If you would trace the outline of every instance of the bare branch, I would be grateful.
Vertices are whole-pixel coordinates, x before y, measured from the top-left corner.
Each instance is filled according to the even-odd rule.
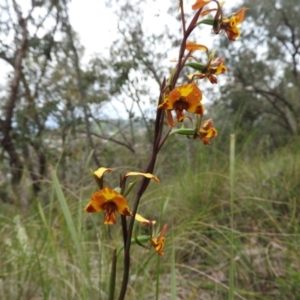
[[[28,37],[27,24],[26,20],[22,16],[22,14],[15,0],[12,0],[14,9],[18,19],[18,23],[21,30],[22,37],[18,48],[16,52],[14,64],[14,72],[11,83],[10,88],[10,92],[6,106],[4,114],[5,118],[1,123],[2,130],[3,136],[1,143],[4,150],[8,153],[10,165],[14,171],[13,172],[13,178],[12,182],[18,183],[21,178],[22,170],[23,166],[18,154],[15,148],[12,138],[12,124],[13,114],[16,103],[20,81],[22,76],[22,62],[26,54],[28,42]],[[17,30],[16,33],[17,36]]]
[[[129,150],[133,153],[135,153],[135,149],[129,145],[113,138],[112,137],[108,137],[92,132],[90,132],[90,135],[92,135],[101,139],[111,141],[122,146],[123,146]],[[88,134],[87,133],[86,131],[85,131],[80,130],[77,132],[82,133]]]
[[[100,162],[97,156],[97,155],[92,137],[92,135],[90,131],[90,127],[88,115],[88,106],[86,100],[86,95],[83,86],[79,59],[77,50],[74,43],[72,29],[69,20],[67,5],[65,0],[63,0],[64,4],[66,8],[65,11],[66,17],[66,21],[65,23],[67,32],[69,39],[70,46],[73,52],[74,58],[74,66],[76,71],[77,81],[78,90],[80,94],[80,99],[83,107],[86,130],[88,141],[92,150],[94,150],[93,153],[93,158],[95,163],[99,166],[100,166]]]

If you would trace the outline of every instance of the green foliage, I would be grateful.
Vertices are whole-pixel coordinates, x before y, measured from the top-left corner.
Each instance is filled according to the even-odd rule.
[[[79,63],[84,50],[69,23],[67,1],[32,1],[33,9],[43,7],[36,18],[27,19],[35,35],[30,32],[24,55],[18,89],[11,99],[13,88],[2,90],[0,133],[2,142],[0,233],[0,295],[6,299],[113,299],[120,289],[122,277],[113,275],[122,272],[123,237],[116,226],[102,227],[103,215],[88,216],[82,211],[95,188],[87,169],[96,169],[100,166],[91,157],[100,157],[102,166],[117,167],[121,174],[125,169],[142,170],[153,139],[153,114],[143,108],[146,103],[153,103],[157,97],[151,90],[169,70],[162,63],[171,47],[178,44],[172,25],[159,35],[148,35],[142,25],[146,1],[118,1],[119,30],[120,38],[110,47],[110,57],[95,56],[83,70]],[[155,219],[161,228],[162,218],[168,225],[167,239],[164,258],[157,257],[156,251],[142,248],[132,239],[132,272],[127,299],[228,299],[293,299],[299,299],[299,217],[300,170],[299,143],[295,137],[299,134],[299,29],[294,21],[299,13],[300,6],[292,1],[247,1],[243,4],[249,8],[242,30],[242,36],[237,49],[223,41],[224,54],[229,71],[227,84],[221,88],[221,97],[213,106],[218,136],[211,147],[200,147],[199,142],[172,134],[157,159],[156,175],[161,179],[162,187],[151,186],[143,197],[140,207],[149,219]],[[22,28],[14,19],[5,19],[9,7],[3,5],[0,23],[1,32],[0,58],[10,65],[14,64],[16,54],[21,48],[20,39]],[[233,182],[233,163],[229,164],[228,137],[230,132],[236,132],[235,182]],[[135,231],[141,242],[149,241],[149,229],[136,226]],[[177,129],[178,134],[193,135],[194,129]],[[10,185],[10,177],[16,170],[22,175]],[[39,23],[46,20],[55,25],[47,30]],[[10,138],[9,148],[3,146],[3,135]],[[190,67],[201,71],[204,66],[189,62]],[[106,102],[115,105],[115,109],[104,110]],[[11,120],[7,117],[9,104],[13,104]],[[117,186],[116,179],[108,178],[109,186]],[[61,40],[53,39],[58,29],[61,36]],[[125,111],[127,118],[117,115],[121,110]],[[12,69],[10,76],[16,76],[18,69]],[[8,119],[10,124],[8,132],[4,125]],[[211,24],[213,20],[203,20],[202,24]],[[42,26],[45,34],[36,34]],[[13,44],[7,38],[13,35]],[[137,188],[132,181],[132,191]],[[134,200],[129,197],[129,206]]]
[[[233,231],[229,228],[230,195],[228,154],[206,146],[201,152],[191,149],[191,166],[184,147],[177,148],[183,165],[174,163],[172,172],[160,173],[162,186],[152,185],[142,200],[141,208],[147,212],[146,216],[160,222],[162,209],[164,223],[169,224],[164,257],[160,259],[159,276],[159,299],[170,299],[174,292],[176,279],[176,295],[185,299],[197,299],[210,296],[215,299],[226,299],[229,287],[228,282],[231,245],[229,236],[233,233],[235,268],[235,299],[299,299],[299,258],[298,253],[300,208],[297,199],[300,192],[300,169],[299,142],[295,141],[275,153],[265,155],[260,149],[252,150],[251,156],[238,152],[236,156],[236,178],[234,188],[233,217]],[[35,203],[31,205],[28,213],[22,217],[14,206],[2,203],[0,219],[1,237],[1,255],[0,285],[1,295],[7,299],[25,299],[29,297],[92,299],[107,299],[111,257],[112,251],[122,240],[119,230],[115,226],[108,227],[102,226],[103,214],[85,215],[83,210],[94,187],[87,188],[83,181],[77,185],[60,188],[56,178],[45,185],[45,192],[51,196],[48,204]],[[156,292],[155,281],[157,277],[157,255],[153,249],[147,250],[136,245],[132,249],[132,273],[134,278],[129,289],[128,299],[153,299]],[[168,147],[163,151],[161,159],[167,154],[171,161]],[[117,280],[116,284],[117,292],[121,282]],[[122,262],[122,254],[117,260]]]
[[[235,119],[235,127],[242,131],[247,136],[249,131],[255,130],[260,131],[262,135],[271,136],[273,148],[285,144],[290,137],[299,135],[300,130],[299,125],[299,88],[299,52],[297,48],[300,41],[300,32],[296,19],[300,9],[300,5],[293,0],[283,1],[243,1],[243,6],[249,8],[246,12],[246,17],[241,27],[241,38],[233,43],[229,43],[225,35],[222,41],[222,55],[228,68],[226,84],[222,86],[220,99],[216,101],[214,108],[219,110],[218,118],[223,119],[227,117]]]
[[[201,64],[197,63],[188,63],[184,65],[187,66],[199,71],[203,71],[205,68],[205,66]]]

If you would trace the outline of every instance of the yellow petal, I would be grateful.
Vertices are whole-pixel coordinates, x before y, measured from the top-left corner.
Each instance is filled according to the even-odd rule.
[[[220,57],[217,57],[212,60],[210,64],[209,69],[210,74],[215,74],[217,75],[225,73],[227,70],[226,66],[224,64],[224,59]]]
[[[211,128],[207,134],[207,138],[215,138],[213,137],[217,136],[217,130],[215,128]]]
[[[188,74],[187,77],[189,80],[193,80],[195,78],[201,79],[205,77],[205,74],[199,73],[190,73],[192,74]]]
[[[158,108],[162,108],[165,109],[170,110],[174,109],[174,105],[176,101],[180,98],[181,95],[179,90],[180,89],[176,88],[169,93],[168,97],[166,97],[163,103],[158,106]]]
[[[211,119],[209,119],[205,121],[204,122],[201,127],[203,128],[201,129],[207,130],[213,127],[214,125],[213,120]]]
[[[193,4],[192,9],[195,10],[199,9],[206,5],[210,2],[212,1],[210,0],[195,0],[197,1]]]
[[[194,42],[187,42],[186,45],[186,50],[191,51],[202,50],[208,52],[208,50],[206,46],[198,44]]]
[[[86,212],[89,213],[100,212],[104,210],[102,209],[100,209],[102,208],[96,205],[91,201],[87,204],[87,205],[85,209]]]
[[[196,87],[198,90],[198,88],[195,83],[190,83],[192,84],[184,84],[178,87],[177,88],[178,92],[179,90],[180,96],[177,100],[182,97],[183,98],[187,98],[189,96],[194,94]]]
[[[143,217],[139,214],[136,214],[135,216],[135,220],[141,222],[143,226],[144,226],[151,223],[151,224],[155,224],[156,222],[155,220],[151,221],[153,220],[148,220]]]
[[[111,189],[107,187],[104,187],[102,190],[103,195],[106,199],[106,201],[111,201],[115,203],[117,207],[118,214],[130,216],[133,214],[129,211],[129,209],[127,201],[124,196],[123,196],[114,190]]]
[[[238,38],[240,37],[241,33],[240,34],[240,29],[237,27],[228,27],[225,31],[229,39],[230,40],[234,41]]]
[[[217,11],[217,9],[208,9],[206,10],[201,12],[201,16],[205,16],[211,12],[213,11]]]
[[[163,255],[164,253],[164,248],[163,250],[165,240],[164,236],[159,242],[157,238],[152,238],[151,241],[152,246],[153,246],[159,255]]]
[[[204,107],[202,103],[193,103],[191,104],[190,104],[188,108],[186,110],[191,113],[202,115],[204,114]]]
[[[240,24],[244,19],[246,9],[247,10],[249,9],[244,7],[242,8],[235,14],[237,19],[236,22],[237,20],[237,24]]]
[[[185,98],[187,103],[192,104],[198,104],[202,99],[202,93],[201,91],[195,83],[193,81],[193,83],[181,86],[181,91],[180,89],[181,95],[181,97]]]
[[[111,171],[112,173],[112,169],[108,168],[100,167],[98,170],[93,173],[93,174],[99,178],[101,178],[104,174],[106,172],[110,173]]]
[[[164,236],[167,228],[167,224],[165,224],[162,228],[162,229],[157,238],[152,238],[150,242],[151,242],[152,245],[158,253],[159,255],[163,255],[164,253],[164,249],[165,238]]]
[[[102,206],[107,200],[104,196],[102,192],[102,190],[100,190],[92,194],[91,199],[91,200],[87,205],[85,209],[85,211],[89,213],[100,212],[104,210]]]
[[[159,182],[159,179],[157,177],[150,173],[134,172],[129,172],[125,174],[125,177],[132,176],[143,176],[147,178],[153,179],[154,181]]]

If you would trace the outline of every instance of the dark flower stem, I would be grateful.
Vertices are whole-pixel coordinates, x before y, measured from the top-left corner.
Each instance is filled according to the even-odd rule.
[[[128,234],[127,227],[127,223],[126,216],[122,215],[121,216],[121,222],[122,226],[123,240],[125,246],[126,243]]]
[[[133,215],[129,222],[128,231],[126,227],[126,219],[122,224],[124,241],[125,239],[125,231],[127,236],[124,246],[124,265],[122,285],[119,296],[119,300],[124,300],[125,298],[127,288],[129,279],[130,261],[130,253],[131,241],[134,223],[141,197],[148,187],[150,180],[149,178],[143,177],[138,189],[132,211]],[[164,111],[161,109],[157,109],[156,115],[154,136],[152,153],[145,171],[147,173],[153,173],[158,153],[167,139],[168,136],[171,131],[171,127],[162,138],[162,136],[164,121]],[[174,89],[182,69],[187,58],[184,58],[184,53],[187,39],[196,26],[199,17],[202,10],[202,8],[197,11],[187,29],[185,29],[185,23],[183,7],[183,1],[180,1],[182,15],[183,37],[180,48],[177,67],[170,85],[170,90]],[[160,94],[158,104],[162,103],[166,87],[166,78],[163,79],[160,89]]]

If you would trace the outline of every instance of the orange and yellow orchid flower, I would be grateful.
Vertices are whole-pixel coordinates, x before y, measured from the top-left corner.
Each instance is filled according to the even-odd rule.
[[[245,10],[246,12],[247,8],[243,7],[236,13],[229,18],[223,18],[221,21],[220,26],[220,30],[224,29],[230,41],[231,40],[236,40],[241,35],[240,30],[238,27],[238,25],[240,25],[244,19],[245,15]]]
[[[163,255],[164,253],[164,248],[165,238],[164,236],[167,228],[167,224],[165,224],[162,228],[162,229],[157,238],[152,238],[151,241],[152,246],[153,246],[159,255]]]
[[[212,119],[209,119],[204,122],[199,131],[199,136],[204,145],[209,145],[210,143],[210,139],[215,138],[213,137],[217,136],[217,131],[214,127],[214,124]]]
[[[204,111],[204,107],[201,102],[202,98],[202,92],[194,82],[189,84],[184,84],[173,89],[165,99],[164,102],[159,105],[158,108],[164,109],[168,111],[175,110],[178,122],[184,121],[185,116],[184,118],[183,109],[191,113],[203,115]]]
[[[214,58],[215,51],[213,51],[209,54],[207,47],[200,44],[196,44],[195,42],[190,41],[186,43],[186,50],[193,52],[199,50],[204,50],[207,54],[209,58],[209,59],[206,65],[202,67],[202,71],[194,73],[188,75],[189,80],[193,80],[195,78],[201,79],[205,78],[209,79],[212,84],[217,83],[217,78],[213,75],[217,75],[225,73],[227,70],[226,66],[224,64],[224,59],[220,57]]]
[[[86,213],[90,213],[106,211],[106,214],[104,220],[104,224],[116,224],[116,219],[115,212],[117,211],[119,214],[127,216],[133,216],[129,209],[127,201],[124,196],[123,196],[114,190],[108,187],[104,187],[104,188],[92,194],[91,200],[87,205],[85,209]]]
[[[206,66],[201,73],[192,73],[186,76],[191,80],[194,78],[202,79],[207,77],[212,84],[216,84],[218,81],[217,82],[217,77],[214,75],[217,75],[225,73],[227,70],[226,66],[224,64],[224,59],[220,57],[218,57],[210,60]]]

